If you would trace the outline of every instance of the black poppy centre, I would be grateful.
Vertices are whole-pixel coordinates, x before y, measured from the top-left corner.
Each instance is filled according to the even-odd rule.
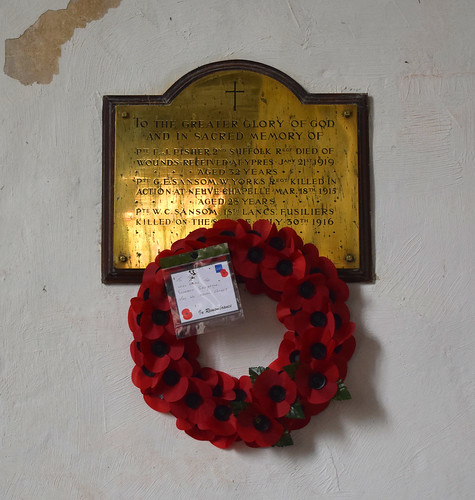
[[[158,309],[155,309],[153,313],[152,314],[152,322],[159,326],[162,326],[167,324],[169,319],[169,312]]]
[[[327,350],[325,345],[319,342],[315,342],[310,348],[310,350],[311,356],[315,359],[320,360],[325,359],[325,358],[327,354]]]
[[[214,412],[214,416],[217,420],[222,421],[228,421],[232,413],[232,411],[230,407],[223,405],[219,405],[215,408]]]
[[[196,393],[189,393],[185,398],[185,402],[188,407],[192,409],[197,409],[203,403],[203,399],[200,394]]]
[[[283,250],[285,247],[285,242],[283,238],[279,237],[272,237],[269,242],[269,245],[273,248],[279,251]]]
[[[293,264],[290,260],[286,259],[283,259],[278,262],[276,267],[276,271],[282,276],[289,276],[292,274],[293,270]]]
[[[155,375],[156,374],[152,372],[145,367],[145,365],[143,365],[142,368],[143,373],[147,376],[150,377],[154,377]]]
[[[309,274],[324,274],[321,268],[315,267],[314,267],[310,269]]]
[[[215,397],[221,397],[223,392],[222,386],[218,384],[213,388],[212,395]]]
[[[169,352],[170,348],[168,344],[160,340],[156,340],[152,345],[152,349],[151,347],[152,352],[155,356],[160,358],[164,356]]]
[[[245,391],[239,388],[235,389],[234,388],[235,397],[234,401],[238,402],[242,402],[245,401],[246,397],[247,396]]]
[[[271,426],[271,423],[269,418],[264,415],[257,415],[253,420],[253,424],[254,428],[260,432],[265,432],[269,430]]]
[[[295,363],[299,362],[300,358],[300,350],[295,350],[290,353],[289,358],[290,363]]]
[[[326,315],[322,312],[320,311],[316,311],[311,314],[310,318],[310,322],[312,326],[317,327],[322,327],[326,326],[327,323],[327,319]]]
[[[321,373],[317,372],[318,373],[312,373],[309,378],[309,385],[312,389],[319,390],[323,389],[326,385],[327,381],[326,377]]]
[[[306,282],[301,283],[298,289],[298,292],[300,296],[306,299],[309,299],[314,296],[315,292],[315,288],[314,284],[308,281],[304,281]]]
[[[273,385],[269,390],[268,392],[269,398],[273,401],[278,403],[284,401],[286,395],[286,391],[285,388],[279,385]]]
[[[261,248],[257,247],[253,247],[251,248],[250,248],[247,254],[247,257],[250,262],[257,264],[261,262],[264,258],[264,252]]]
[[[166,370],[163,375],[162,379],[167,385],[172,386],[176,385],[179,381],[180,377],[179,373],[174,370]]]

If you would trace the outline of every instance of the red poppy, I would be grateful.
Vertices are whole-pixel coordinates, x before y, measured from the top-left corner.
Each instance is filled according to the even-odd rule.
[[[281,437],[284,431],[284,427],[275,419],[272,416],[266,415],[256,407],[251,405],[250,407],[242,411],[237,418],[237,428],[238,436],[250,446],[254,444],[258,447],[266,447],[274,445]]]
[[[349,338],[335,348],[331,356],[331,361],[335,363],[339,369],[340,377],[343,381],[346,377],[347,371],[347,364],[353,355],[356,345],[355,337],[351,336]]]
[[[284,227],[277,232],[276,233],[272,232],[269,236],[267,241],[267,245],[271,248],[280,252],[283,251],[287,251],[291,253],[295,252],[297,250],[302,250],[304,245],[302,239],[292,228],[288,227]]]
[[[304,411],[305,415],[312,416],[314,416],[320,413],[326,409],[329,405],[330,404],[330,400],[326,401],[326,402],[318,404],[312,404],[307,401],[302,404]]]
[[[142,392],[156,385],[160,377],[159,373],[152,372],[143,365],[135,365],[132,371],[132,381],[134,385],[142,390]]]
[[[350,337],[354,333],[355,325],[350,320],[350,312],[348,308],[345,303],[341,302],[336,302],[330,306],[334,316],[335,329],[334,338],[337,344],[340,344]]]
[[[195,425],[189,424],[186,429],[182,429],[191,437],[198,440],[203,441],[209,441],[215,446],[222,449],[227,449],[235,442],[237,438],[237,434],[232,435],[228,436],[222,436],[216,435],[213,431],[209,430],[203,430],[199,428]]]
[[[195,425],[187,420],[179,418],[177,418],[176,421],[176,427],[180,430],[186,431],[191,429],[191,428],[195,427]]]
[[[306,274],[315,274],[319,273],[324,275],[330,280],[338,278],[338,273],[336,268],[333,263],[330,259],[324,257],[320,257],[317,247],[313,244],[309,243],[304,245],[303,249],[303,253],[305,257],[306,265]]]
[[[139,365],[145,365],[147,369],[153,372],[160,372],[165,370],[169,364],[171,360],[178,360],[183,356],[184,350],[184,344],[176,339],[176,337],[169,334],[164,334],[159,339],[153,340],[144,339],[142,342],[132,342],[131,347],[131,352],[133,360]]]
[[[221,437],[219,436],[214,439],[210,439],[211,444],[221,449],[226,449],[230,447],[238,438],[238,436],[236,432],[234,435]]]
[[[193,337],[189,337],[182,339],[178,341],[183,344],[184,348],[184,355],[188,361],[194,360],[194,359],[198,358],[200,351],[196,336],[191,336]]]
[[[314,275],[308,275],[298,280],[292,278],[286,281],[282,296],[282,304],[287,306],[292,310],[298,310],[306,303],[312,300],[319,292],[321,290],[326,287],[326,278],[321,274],[316,274]]]
[[[143,274],[142,277],[142,282],[139,289],[138,296],[142,296],[141,290],[142,290],[147,287],[149,283],[153,281],[155,278],[155,274],[160,270],[160,266],[154,261],[154,262],[149,263],[145,269]]]
[[[304,427],[310,422],[311,417],[310,413],[308,416],[306,413],[304,418],[290,418],[284,417],[280,419],[280,421],[285,428],[290,431],[300,429]]]
[[[184,421],[177,419],[177,426],[180,430],[184,430],[190,436],[197,440],[204,441],[210,441],[216,439],[216,435],[213,431],[209,430],[203,430],[198,428],[197,426],[187,422],[187,425],[183,425]],[[180,422],[180,428],[178,426]],[[187,428],[181,428],[185,426]]]
[[[198,228],[187,235],[182,241],[182,246],[188,245],[191,251],[192,250],[198,249],[206,247],[210,245],[207,241],[207,235],[210,228]]]
[[[256,279],[260,273],[260,266],[265,256],[265,250],[259,235],[248,233],[236,243],[233,253],[233,266],[237,274],[245,278],[252,279]]]
[[[203,429],[206,423],[211,416],[216,405],[212,395],[211,387],[206,382],[194,377],[189,379],[188,387],[185,393],[179,401],[171,402],[171,413],[179,419],[187,420],[187,421],[198,425],[199,428]]]
[[[267,414],[277,418],[282,417],[288,413],[291,405],[295,402],[297,391],[296,385],[285,371],[279,372],[271,369],[267,369],[258,376],[254,383],[252,391],[254,401],[258,402],[259,407]]]
[[[170,412],[170,403],[163,399],[162,395],[151,393],[145,393],[143,397],[145,401],[150,407],[156,411],[166,413]]]
[[[186,359],[182,358],[171,362],[165,371],[161,372],[158,382],[154,388],[154,392],[163,396],[166,401],[171,403],[177,401],[182,398],[188,389],[190,377],[192,376],[193,370],[191,364]]]
[[[328,360],[334,351],[335,343],[332,338],[333,330],[333,325],[330,321],[324,328],[308,328],[301,337],[300,361],[306,363],[310,363],[314,361]]]
[[[249,224],[241,219],[236,221],[227,219],[218,220],[208,231],[207,236],[207,243],[211,245],[222,243],[227,243],[231,252],[234,252],[236,245],[239,241],[251,228]]]
[[[300,251],[291,252],[278,252],[274,251],[267,254],[261,264],[261,274],[263,282],[270,288],[273,290],[281,292],[282,291],[287,280],[291,278],[301,279],[305,273],[305,259]]]
[[[329,293],[330,299],[333,303],[338,302],[345,302],[349,297],[349,289],[347,284],[342,280],[338,278],[335,278],[327,280],[327,285],[329,289]]]
[[[324,286],[320,286],[316,288],[316,293],[311,299],[306,301],[300,309],[296,310],[291,310],[282,300],[277,307],[277,317],[287,328],[299,332],[299,333],[310,327],[324,327],[328,324],[334,325],[333,315],[330,310],[329,302],[328,289]]]
[[[257,235],[264,241],[268,240],[272,235],[277,234],[277,229],[274,223],[271,224],[268,220],[264,219],[260,219],[253,223],[252,229],[247,232],[252,233]]]
[[[310,365],[303,363],[299,365],[295,377],[295,381],[297,385],[298,392],[309,404],[319,404],[324,403],[333,398],[337,391],[337,382],[339,378],[339,374],[337,366],[333,363],[326,361],[314,361]]]
[[[147,267],[146,271],[150,267],[156,268],[156,271],[146,280],[144,279],[139,289],[138,297],[142,297],[144,301],[150,301],[154,307],[163,310],[170,310],[170,305],[166,289],[162,270],[158,268],[155,263],[153,263]]]
[[[277,230],[275,224],[272,224],[267,220],[262,219],[255,222],[252,227],[246,222],[241,219],[238,221],[246,234],[242,237],[238,239],[238,242],[242,243],[240,250],[242,251],[242,247],[246,246],[249,248],[252,246],[264,246],[271,236],[277,234]],[[237,247],[235,251],[239,250]]]
[[[162,309],[156,308],[150,300],[145,300],[142,298],[132,298],[129,310],[129,326],[133,333],[136,340],[140,341],[144,338],[151,340],[159,338],[167,332],[173,334],[174,328],[172,318],[169,309]]]
[[[187,308],[186,308],[182,310],[181,313],[184,319],[187,320],[191,319],[193,315],[191,311]]]
[[[141,326],[142,310],[144,302],[144,298],[135,297],[131,299],[128,314],[128,323],[129,327],[133,334],[135,340],[140,341],[142,340],[142,331]]]
[[[233,412],[229,401],[218,399],[216,401],[216,405],[211,416],[200,425],[200,428],[212,430],[217,436],[230,436],[236,434],[236,418]]]
[[[184,359],[188,359],[187,360],[190,364],[192,367],[192,376],[194,377],[198,376],[198,375],[201,370],[201,366],[198,360],[194,359],[193,358],[189,359],[185,356]]]
[[[287,365],[299,362],[300,358],[300,347],[297,334],[293,331],[287,331],[284,335],[284,337],[280,344],[278,352],[278,358],[272,362],[269,366],[269,368],[279,371],[283,369]]]
[[[208,245],[197,242],[190,241],[183,239],[178,241],[176,241],[173,245],[172,243],[171,250],[175,253],[173,254],[178,254],[190,252],[195,250],[201,248],[208,246]]]
[[[221,371],[217,371],[211,368],[204,368],[201,370],[201,374],[205,374],[209,372],[214,372],[218,378],[216,380],[212,379],[209,383],[212,389],[212,393],[214,397],[220,398],[224,400],[230,401],[234,400],[235,396],[234,390],[236,385],[235,379],[230,375],[226,373]],[[203,380],[207,381],[206,375],[204,376]]]
[[[238,379],[234,378],[235,384],[233,391],[235,395],[234,399],[231,401],[238,402],[244,402],[248,403],[252,402],[252,382],[249,376],[245,375]]]

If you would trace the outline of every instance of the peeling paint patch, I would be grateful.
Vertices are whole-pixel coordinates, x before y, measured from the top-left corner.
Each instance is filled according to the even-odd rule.
[[[106,14],[109,9],[118,7],[122,0],[71,0],[66,9],[56,10],[48,10],[18,38],[5,40],[5,61],[4,70],[5,74],[19,81],[26,86],[34,83],[47,84],[51,82],[54,75],[59,73],[59,59],[61,55],[61,46],[66,42],[71,39],[76,28],[84,28],[89,22],[100,19]]]

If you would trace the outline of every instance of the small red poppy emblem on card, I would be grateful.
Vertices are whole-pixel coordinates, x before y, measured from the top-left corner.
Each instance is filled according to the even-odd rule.
[[[228,276],[228,272],[224,269],[223,268],[220,272],[220,273],[222,277],[226,277]]]
[[[190,310],[187,308],[186,308],[182,310],[182,315],[185,320],[188,320],[192,318],[192,314]]]

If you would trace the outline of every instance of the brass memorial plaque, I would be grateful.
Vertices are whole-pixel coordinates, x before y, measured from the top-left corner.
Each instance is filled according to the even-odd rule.
[[[295,81],[270,67],[243,61],[231,61],[201,67],[183,78],[162,96],[104,96],[104,167],[103,282],[139,282],[141,272],[159,251],[201,226],[211,226],[218,218],[245,219],[250,222],[265,218],[280,227],[291,226],[307,242],[315,242],[321,254],[333,260],[343,278],[349,281],[367,281],[372,279],[369,209],[367,124],[367,96],[363,94],[307,94]]]

